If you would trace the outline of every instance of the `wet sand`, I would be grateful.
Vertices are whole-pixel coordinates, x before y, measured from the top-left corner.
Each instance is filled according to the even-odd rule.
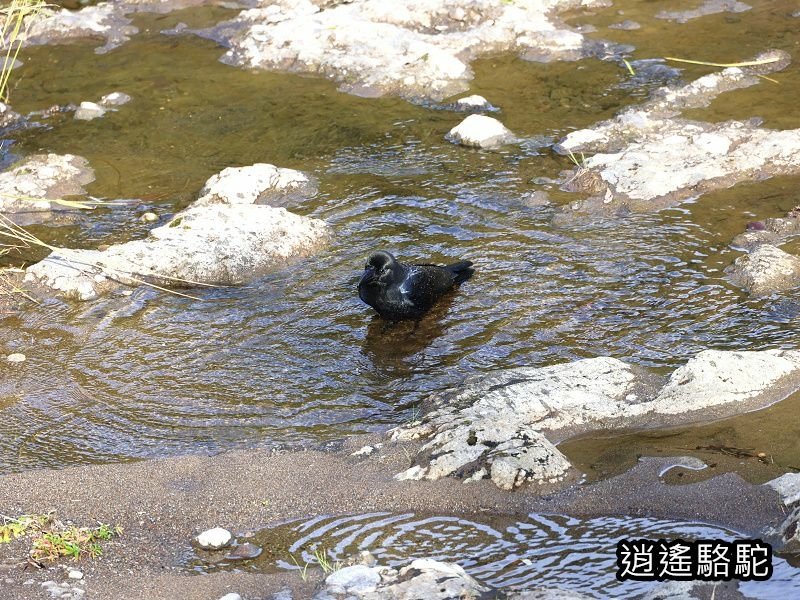
[[[506,493],[488,481],[466,484],[453,479],[430,482],[399,482],[392,475],[407,467],[410,445],[389,444],[367,459],[350,456],[355,449],[378,440],[376,436],[353,437],[334,453],[314,450],[293,452],[243,451],[209,457],[193,456],[111,465],[76,467],[57,471],[45,470],[0,476],[0,512],[9,516],[54,511],[60,520],[70,520],[81,526],[103,522],[124,527],[123,537],[104,544],[104,556],[98,560],[60,561],[83,571],[88,599],[215,599],[234,591],[246,598],[265,598],[287,586],[294,590],[296,598],[310,597],[321,576],[315,572],[304,583],[297,573],[263,574],[212,573],[203,575],[187,573],[182,566],[191,552],[191,538],[204,529],[221,525],[235,534],[289,519],[316,515],[376,511],[420,511],[443,514],[488,514],[523,516],[536,511],[580,516],[629,515],[683,519],[718,524],[752,535],[782,517],[777,495],[769,488],[748,484],[733,472],[691,485],[667,485],[657,478],[665,460],[648,459],[626,474],[604,481],[559,491],[530,487]],[[0,598],[51,598],[38,583],[50,579],[66,581],[66,571],[59,567],[44,569],[24,568],[25,547],[20,541],[0,546]]]

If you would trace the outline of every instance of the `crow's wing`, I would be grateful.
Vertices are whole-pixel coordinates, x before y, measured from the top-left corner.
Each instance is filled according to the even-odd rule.
[[[418,310],[427,310],[444,294],[454,285],[454,275],[444,268],[436,265],[410,265],[406,277],[400,287],[401,293],[406,301],[410,302]]]

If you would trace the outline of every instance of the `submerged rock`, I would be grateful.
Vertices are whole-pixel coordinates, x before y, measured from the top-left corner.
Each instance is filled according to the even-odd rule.
[[[465,146],[486,149],[492,149],[516,141],[515,135],[499,121],[489,116],[473,114],[467,117],[457,126],[451,129],[445,137],[448,141]]]
[[[71,195],[81,195],[86,193],[83,186],[95,180],[94,172],[85,158],[69,154],[59,155],[53,153],[29,156],[0,174],[0,213],[44,212],[67,208],[56,201]]]
[[[762,244],[750,252],[736,259],[733,264],[724,270],[732,282],[754,295],[765,295],[794,288],[800,285],[800,259],[772,245]]]
[[[302,0],[283,0],[261,7],[244,11],[235,18],[198,34],[214,39],[230,48],[222,58],[223,62],[247,68],[256,68],[318,74],[340,81],[343,91],[363,96],[396,95],[437,100],[466,90],[473,74],[468,62],[481,55],[512,51],[536,60],[577,59],[586,55],[584,36],[556,21],[555,13],[575,8],[607,5],[606,0],[546,0],[522,3],[497,0],[414,0],[410,2],[390,3],[379,0],[356,0],[323,4]]]
[[[399,479],[437,479],[451,474],[468,481],[488,477],[501,488],[510,489],[525,482],[554,483],[575,476],[567,459],[553,445],[578,434],[631,427],[663,427],[721,418],[761,408],[782,399],[800,387],[800,351],[723,352],[710,350],[702,352],[674,372],[666,383],[651,373],[613,358],[602,357],[540,368],[518,368],[469,379],[461,388],[432,398],[435,407],[420,424],[399,428],[391,433],[394,440],[427,439],[415,459],[416,465],[395,477]]]
[[[309,190],[310,180],[299,172],[266,165],[256,165],[239,169],[227,169],[207,182],[202,197],[186,209],[176,214],[170,222],[152,230],[147,238],[111,246],[101,251],[57,248],[49,257],[27,269],[26,281],[35,282],[81,300],[92,299],[110,290],[118,283],[132,285],[147,282],[162,286],[183,287],[200,284],[227,285],[239,284],[295,258],[311,255],[327,243],[331,230],[323,221],[294,214],[283,208],[255,203],[267,198],[278,200],[283,193],[293,195],[300,189]]]
[[[762,179],[770,176],[800,173],[800,130],[777,131],[760,128],[753,122],[708,123],[678,118],[683,109],[704,107],[720,93],[754,85],[762,80],[757,75],[785,68],[790,57],[783,51],[771,51],[755,58],[774,61],[755,67],[724,69],[677,88],[666,86],[654,91],[652,99],[642,105],[625,109],[617,116],[593,127],[569,133],[556,147],[559,152],[586,155],[584,162],[564,178],[565,189],[591,194],[589,199],[572,203],[564,213],[617,211],[621,205],[634,210],[652,210],[666,207],[715,189],[729,187],[738,182]]]
[[[672,20],[681,23],[685,23],[690,20],[701,17],[725,12],[734,13],[739,13],[751,10],[751,6],[737,0],[705,0],[698,8],[681,11],[660,11],[654,16],[659,19]]]
[[[106,112],[105,108],[98,104],[93,102],[83,101],[76,111],[74,118],[78,120],[92,120],[104,116]]]

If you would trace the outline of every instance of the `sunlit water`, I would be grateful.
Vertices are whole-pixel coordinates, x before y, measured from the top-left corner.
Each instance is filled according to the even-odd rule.
[[[553,213],[572,197],[541,181],[572,165],[567,158],[553,156],[547,144],[570,130],[610,117],[625,104],[640,101],[655,82],[629,83],[627,72],[611,60],[541,65],[506,56],[478,61],[473,89],[503,108],[499,118],[528,141],[495,153],[454,147],[442,138],[464,115],[413,105],[398,99],[360,99],[338,93],[331,82],[276,73],[250,73],[215,62],[222,51],[210,41],[158,34],[183,19],[193,26],[209,25],[232,12],[205,8],[163,16],[137,16],[143,33],[121,48],[98,57],[89,45],[32,49],[12,98],[21,113],[60,103],[94,100],[116,89],[131,94],[133,102],[89,124],[58,115],[16,135],[11,151],[21,156],[41,150],[85,155],[98,174],[89,192],[98,197],[136,199],[118,207],[75,215],[67,225],[33,227],[34,233],[57,244],[87,248],[144,236],[148,227],[137,218],[152,209],[163,218],[188,204],[208,177],[225,167],[264,162],[305,170],[320,180],[320,194],[289,208],[330,222],[336,236],[328,249],[239,288],[192,291],[205,301],[177,297],[144,288],[85,304],[53,300],[2,319],[1,351],[26,353],[26,363],[0,366],[0,472],[272,445],[312,445],[401,423],[428,393],[454,385],[470,374],[523,365],[542,366],[579,358],[610,355],[667,372],[702,349],[796,348],[800,294],[795,292],[752,300],[724,280],[721,270],[737,256],[727,244],[751,219],[782,215],[796,203],[797,177],[741,186],[656,214],[552,224]],[[366,256],[378,247],[391,250],[404,260],[444,261],[465,258],[476,262],[476,276],[416,327],[385,328],[358,300],[354,289]],[[629,32],[601,29],[596,35],[636,44],[635,59],[680,52],[712,60],[743,59],[763,48],[784,47],[796,53],[796,39],[785,33],[786,13],[772,7],[736,15],[738,27],[718,15],[684,25],[653,20],[651,3],[632,3],[644,30]],[[760,85],[759,111],[774,128],[799,126],[795,102],[800,85],[796,71],[779,76],[783,86]],[[717,112],[710,108],[702,118],[747,118],[755,109],[726,102]],[[528,194],[538,190],[551,192],[553,204],[538,207]],[[614,20],[614,13],[577,19],[582,22]]]
[[[320,555],[326,556],[332,565],[345,563],[363,551],[370,551],[380,564],[400,568],[418,557],[457,562],[471,575],[492,588],[525,588],[540,586],[574,590],[598,598],[637,598],[656,585],[651,582],[617,581],[616,544],[620,539],[715,540],[745,539],[735,532],[699,523],[636,517],[601,517],[581,519],[555,515],[530,514],[525,520],[512,519],[381,513],[369,513],[349,516],[322,516],[309,520],[294,521],[278,527],[263,530],[247,540],[262,547],[264,551],[258,558],[248,561],[230,561],[204,552],[188,560],[187,568],[194,571],[232,570],[269,572],[281,569],[298,570],[307,564],[316,566]],[[773,578],[766,582],[742,582],[739,590],[749,598],[782,599],[800,592],[800,574],[780,557],[773,557]]]

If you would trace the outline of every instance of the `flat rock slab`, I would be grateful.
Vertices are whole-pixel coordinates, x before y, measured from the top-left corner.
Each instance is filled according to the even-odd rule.
[[[397,475],[398,479],[437,479],[450,475],[470,481],[490,477],[500,488],[511,489],[525,482],[552,483],[576,476],[570,464],[554,445],[564,439],[588,432],[630,428],[673,426],[727,417],[764,407],[782,399],[800,388],[800,351],[725,352],[708,350],[700,353],[685,365],[675,370],[666,382],[644,370],[613,358],[601,357],[539,368],[518,368],[470,379],[461,388],[433,398],[435,408],[418,424],[393,430],[394,440],[426,439],[411,468]]]
[[[114,0],[83,7],[77,11],[65,9],[57,11],[44,11],[35,19],[23,40],[25,45],[61,44],[76,41],[95,38],[104,38],[105,44],[95,49],[95,53],[102,54],[121,46],[139,31],[127,15],[136,12],[147,12],[164,13],[189,7],[220,3],[213,0]]]
[[[640,106],[628,108],[615,117],[590,128],[569,133],[556,147],[559,152],[587,155],[583,163],[564,177],[564,188],[591,195],[587,200],[572,203],[564,212],[607,213],[624,206],[633,210],[658,210],[716,189],[730,187],[735,183],[800,172],[800,130],[775,131],[758,127],[755,123],[734,121],[714,124],[678,118],[682,110],[706,106],[721,93],[754,85],[761,81],[758,75],[784,68],[789,64],[789,56],[781,51],[771,51],[755,58],[761,61],[773,61],[756,67],[730,68],[705,76],[678,88],[666,86],[654,91],[652,99]]]
[[[151,230],[148,238],[111,246],[102,251],[58,248],[47,258],[27,269],[26,279],[80,300],[93,299],[122,283],[132,285],[144,282],[170,287],[185,287],[197,284],[237,285],[299,257],[309,256],[324,246],[330,238],[330,229],[323,221],[294,214],[285,208],[253,203],[264,198],[278,198],[284,189],[289,196],[301,190],[310,191],[314,184],[302,173],[265,164],[227,169],[207,182],[202,197],[163,226]]]
[[[86,193],[83,186],[94,181],[95,175],[85,158],[69,154],[61,155],[52,154],[31,155],[0,174],[0,212],[5,213],[45,212],[66,208],[55,201],[71,195],[82,195]]]
[[[416,0],[394,4],[381,0],[357,0],[323,5],[305,0],[281,0],[264,7],[245,11],[232,20],[198,34],[214,39],[230,48],[222,58],[223,62],[241,67],[289,71],[322,75],[340,82],[342,91],[364,96],[399,95],[407,98],[439,100],[465,90],[473,76],[469,61],[484,54],[514,51],[531,60],[577,59],[585,56],[587,43],[583,35],[557,22],[555,13],[576,8],[609,5],[605,0],[543,0],[536,2],[509,2],[501,0]]]

